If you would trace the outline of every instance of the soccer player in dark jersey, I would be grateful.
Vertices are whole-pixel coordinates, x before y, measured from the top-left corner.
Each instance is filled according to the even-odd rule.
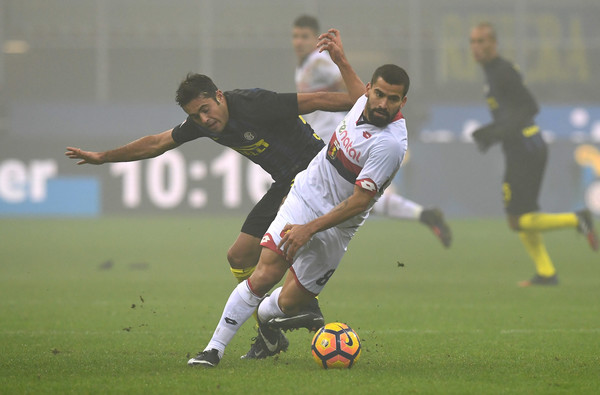
[[[103,152],[88,151],[68,146],[65,156],[79,160],[77,164],[101,164],[111,162],[136,161],[155,157],[184,143],[204,136],[222,145],[230,147],[260,166],[272,176],[274,182],[268,191],[249,213],[236,240],[229,250],[227,256],[232,272],[240,283],[251,275],[258,261],[261,249],[260,241],[276,214],[283,198],[287,195],[292,181],[296,174],[303,170],[325,144],[299,116],[316,110],[333,111],[345,111],[350,109],[354,103],[348,93],[321,92],[309,93],[287,93],[281,94],[261,89],[222,91],[205,75],[190,73],[177,90],[176,101],[188,115],[186,120],[172,129],[156,134],[146,136],[118,148]],[[348,91],[364,89],[361,80],[355,75],[357,85],[348,87]]]
[[[470,48],[475,59],[483,68],[487,82],[486,91],[486,100],[492,114],[493,122],[474,131],[473,137],[480,151],[484,152],[495,143],[501,143],[505,161],[505,170],[502,188],[503,196],[509,227],[518,233],[521,240],[535,264],[536,274],[529,280],[520,282],[519,286],[544,285],[558,285],[556,270],[548,254],[540,233],[544,231],[563,228],[575,228],[586,236],[592,250],[598,250],[598,241],[594,230],[592,216],[588,210],[564,213],[547,213],[539,212],[538,198],[547,158],[547,147],[539,128],[533,121],[539,109],[535,99],[523,83],[521,76],[513,64],[498,55],[495,28],[490,24],[484,21],[473,28],[470,35]]]

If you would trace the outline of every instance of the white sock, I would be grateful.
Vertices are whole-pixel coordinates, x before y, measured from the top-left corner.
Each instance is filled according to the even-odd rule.
[[[260,304],[258,308],[258,318],[261,323],[266,323],[269,319],[277,317],[281,317],[285,316],[285,315],[280,308],[278,303],[278,299],[282,289],[282,287],[279,287],[272,292],[270,296],[266,297]]]
[[[250,291],[246,279],[236,287],[231,294],[224,308],[223,313],[219,322],[210,341],[204,350],[217,349],[220,358],[222,358],[226,347],[243,323],[252,315],[262,298],[258,297]]]
[[[384,193],[381,197],[375,204],[373,207],[374,212],[377,214],[396,219],[402,219],[419,220],[423,207],[415,202],[393,193]]]

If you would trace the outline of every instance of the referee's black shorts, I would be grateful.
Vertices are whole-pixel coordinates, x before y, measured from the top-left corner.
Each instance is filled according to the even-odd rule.
[[[258,238],[262,238],[273,220],[274,220],[283,200],[287,195],[291,187],[291,181],[286,181],[284,182],[274,182],[268,191],[254,207],[248,215],[242,227],[241,232]]]
[[[544,145],[535,151],[524,153],[506,155],[506,165],[502,189],[505,210],[506,214],[518,216],[531,212],[539,211],[539,207],[538,200],[547,161],[547,147]]]

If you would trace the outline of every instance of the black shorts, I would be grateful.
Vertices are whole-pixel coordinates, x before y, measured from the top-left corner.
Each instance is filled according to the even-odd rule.
[[[533,152],[525,154],[513,155],[506,155],[506,167],[503,181],[502,190],[505,211],[507,214],[519,216],[526,213],[539,211],[539,207],[538,200],[547,160],[547,151],[545,146]]]
[[[241,232],[258,238],[262,238],[271,223],[275,218],[284,198],[288,193],[291,187],[291,181],[289,182],[277,182],[273,183],[268,191],[254,207],[248,215],[242,227]]]

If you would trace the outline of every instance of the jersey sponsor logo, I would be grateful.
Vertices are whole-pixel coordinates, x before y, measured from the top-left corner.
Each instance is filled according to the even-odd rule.
[[[362,180],[359,180],[355,183],[358,185],[362,188],[366,190],[371,192],[375,192],[377,191],[377,187],[375,183],[372,180],[366,179]]]
[[[257,142],[248,146],[230,147],[245,156],[257,156],[263,153],[270,145],[262,139]]]
[[[339,140],[340,145],[344,147],[346,151],[349,158],[353,159],[358,162],[362,153],[353,148],[353,144],[348,135],[347,129],[340,128],[339,135]]]
[[[252,131],[248,131],[244,133],[244,138],[249,141],[251,141],[255,139],[256,138],[256,134]]]

